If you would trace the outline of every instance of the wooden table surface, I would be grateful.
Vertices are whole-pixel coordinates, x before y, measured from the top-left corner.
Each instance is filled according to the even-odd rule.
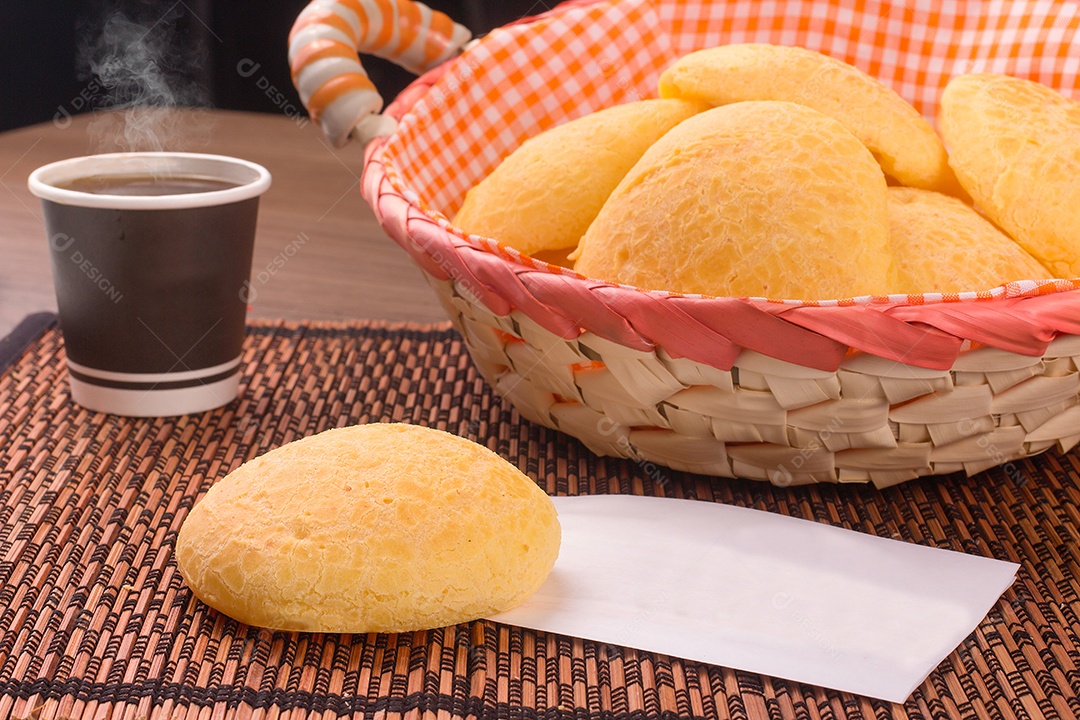
[[[360,193],[361,150],[355,143],[337,151],[328,145],[315,126],[305,120],[278,115],[211,110],[161,118],[166,126],[185,130],[182,137],[173,132],[164,149],[232,155],[264,165],[274,177],[272,187],[261,199],[251,283],[256,291],[249,317],[297,320],[372,319],[430,321],[447,319],[434,295],[406,254],[383,233]],[[118,145],[114,131],[122,125],[119,115],[77,115],[68,123],[46,123],[0,133],[0,320],[0,337],[5,335],[28,313],[56,308],[40,202],[27,190],[27,177],[36,167],[63,158],[127,149]]]

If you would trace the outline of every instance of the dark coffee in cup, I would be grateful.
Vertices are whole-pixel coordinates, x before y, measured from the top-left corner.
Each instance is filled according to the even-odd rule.
[[[118,176],[99,175],[75,179],[61,186],[64,189],[91,194],[156,196],[217,191],[237,187],[237,183],[210,177],[155,177],[146,175]]]
[[[257,165],[219,156],[146,153],[93,156],[44,166],[31,176],[30,187],[42,200],[73,398],[88,408],[124,415],[157,416],[184,414],[219,407],[235,399],[238,390],[246,308],[242,292],[250,275],[259,195],[269,186],[269,174]]]

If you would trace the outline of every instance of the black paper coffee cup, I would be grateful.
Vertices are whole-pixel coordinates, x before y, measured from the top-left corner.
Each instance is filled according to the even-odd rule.
[[[246,311],[243,291],[250,276],[259,196],[270,186],[269,172],[254,163],[221,156],[180,153],[121,153],[75,158],[42,167],[29,176],[30,189],[42,202],[73,400],[90,409],[122,415],[150,417],[195,413],[223,406],[237,397]]]

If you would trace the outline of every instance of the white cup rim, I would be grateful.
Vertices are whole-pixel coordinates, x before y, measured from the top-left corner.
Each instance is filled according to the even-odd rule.
[[[166,210],[216,206],[238,202],[259,196],[270,188],[271,174],[261,165],[234,157],[213,154],[178,152],[122,152],[75,157],[47,164],[33,171],[28,178],[28,188],[36,197],[59,204],[83,207],[129,210]],[[241,184],[220,190],[152,196],[100,194],[72,190],[57,185],[95,175],[169,174],[169,172],[230,180]]]

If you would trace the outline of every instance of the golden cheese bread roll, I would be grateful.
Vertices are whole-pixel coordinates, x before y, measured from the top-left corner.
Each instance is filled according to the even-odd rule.
[[[1080,104],[1041,84],[1001,75],[975,74],[955,77],[947,85],[941,100],[940,127],[950,151],[950,161],[962,184],[984,213],[1045,266],[1055,278],[1080,278]]]
[[[343,633],[414,631],[467,621],[512,608],[534,592],[546,578],[559,552],[560,528],[552,501],[533,481],[489,449],[442,431],[402,424],[372,424],[331,430],[284,445],[241,466],[212,487],[186,518],[176,542],[177,567],[197,597],[240,622],[277,629]]]
[[[1012,281],[1027,279],[1045,279],[1051,274],[1018,244],[960,200],[935,192],[903,187],[889,187],[888,192],[890,243],[894,257],[896,276],[888,291],[896,293],[956,292],[984,290]]]
[[[801,104],[764,101],[736,103],[709,110],[681,123],[650,148],[617,187],[586,234],[575,257],[575,270],[589,276],[648,289],[715,295],[803,299],[841,298],[880,292],[887,282],[890,262],[885,177],[867,149],[837,121]]]
[[[944,145],[928,121],[894,90],[851,65],[814,51],[799,47],[751,43],[730,45],[700,50],[684,56],[661,74],[659,89],[660,97],[704,101],[715,107],[741,101],[764,100],[789,101],[810,107],[839,121],[870,149],[885,173],[903,185],[955,193],[960,189],[948,165]]]
[[[674,126],[704,108],[702,104],[677,100],[649,99],[606,108],[552,128],[529,139],[500,163],[492,173],[469,191],[453,223],[466,232],[489,237],[527,254],[575,247],[613,189],[648,147]]]

